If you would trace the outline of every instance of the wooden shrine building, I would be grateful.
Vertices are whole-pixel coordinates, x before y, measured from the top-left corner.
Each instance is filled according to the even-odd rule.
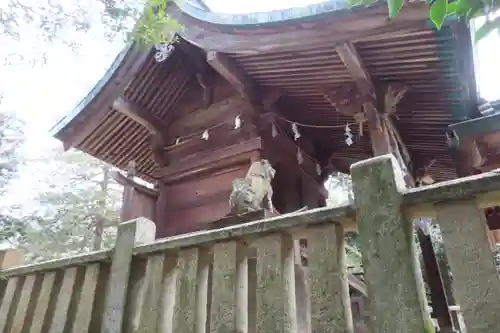
[[[133,44],[127,46],[117,57],[106,74],[78,107],[55,126],[54,135],[68,148],[77,148],[122,170],[134,161],[136,176],[156,184],[155,190],[137,186],[133,201],[124,203],[124,219],[145,215],[157,224],[157,238],[202,229],[229,213],[228,201],[233,179],[244,176],[252,162],[266,157],[277,171],[273,183],[273,203],[280,213],[290,212],[305,206],[312,208],[325,205],[326,192],[323,185],[326,177],[334,171],[349,172],[350,164],[377,155],[393,153],[401,166],[408,186],[412,187],[456,178],[500,167],[500,137],[497,113],[481,111],[475,80],[470,30],[461,20],[450,18],[438,32],[428,20],[428,5],[418,1],[407,4],[396,18],[389,20],[385,3],[377,2],[371,6],[347,9],[347,0],[329,0],[299,8],[246,15],[216,14],[188,0],[169,6],[169,14],[184,26],[177,43],[149,49]],[[497,210],[491,208],[487,213],[491,230],[499,226]],[[436,265],[431,259],[425,265],[428,272]]]

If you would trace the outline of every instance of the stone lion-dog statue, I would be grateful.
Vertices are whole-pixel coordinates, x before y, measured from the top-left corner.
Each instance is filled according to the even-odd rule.
[[[235,179],[232,183],[232,191],[229,199],[230,213],[232,215],[239,215],[260,210],[264,208],[274,213],[275,209],[272,203],[273,190],[271,184],[276,172],[275,170],[267,159],[262,159],[259,161],[253,162],[246,174],[245,178],[241,178]]]

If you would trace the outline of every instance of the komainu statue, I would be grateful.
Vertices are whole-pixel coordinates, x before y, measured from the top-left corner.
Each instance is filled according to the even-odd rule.
[[[271,186],[271,182],[275,175],[275,170],[271,165],[268,160],[262,158],[262,160],[252,163],[244,179],[235,179],[232,184],[232,191],[229,199],[230,211],[231,215],[239,215],[263,209],[267,209],[271,212],[275,212],[272,202],[273,191]]]

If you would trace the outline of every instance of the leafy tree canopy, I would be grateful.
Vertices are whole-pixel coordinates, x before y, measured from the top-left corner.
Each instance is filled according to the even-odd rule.
[[[122,191],[122,187],[113,180],[110,173],[110,166],[88,155],[78,151],[72,151],[66,152],[59,149],[53,151],[49,151],[38,159],[26,162],[34,169],[40,169],[44,166],[48,167],[48,172],[41,172],[40,186],[32,201],[23,206],[11,207],[12,214],[17,217],[12,219],[10,232],[1,241],[7,241],[15,247],[23,249],[28,260],[35,261],[53,259],[58,257],[74,255],[112,246],[114,239],[119,218]]]
[[[10,214],[6,208],[1,205],[2,198],[6,193],[8,186],[12,180],[16,177],[18,168],[22,163],[22,158],[19,151],[25,139],[23,129],[24,124],[14,113],[1,107],[1,95],[0,97],[0,242],[10,237],[18,231],[20,227],[19,220]]]

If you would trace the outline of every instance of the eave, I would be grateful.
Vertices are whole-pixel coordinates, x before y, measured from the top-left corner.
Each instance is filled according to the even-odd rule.
[[[93,130],[94,126],[105,118],[107,108],[135,76],[149,53],[149,49],[145,49],[135,43],[128,43],[125,47],[116,57],[107,71],[87,95],[75,108],[60,120],[50,130],[51,135],[63,142],[66,149],[77,147]]]
[[[385,2],[381,1],[367,7],[361,5],[348,10],[347,1],[339,1],[329,0],[318,4],[313,4],[302,7],[260,13],[244,14],[224,14],[204,11],[184,1],[177,2],[169,8],[169,15],[185,27],[181,33],[182,37],[191,43],[203,49],[229,53],[252,54],[271,51],[292,50],[305,43],[312,43],[322,40],[329,40],[333,43],[343,42],[347,40],[354,42],[361,38],[365,40],[370,36],[374,39],[382,38],[384,34],[411,29],[420,29],[430,26],[428,18],[428,6],[422,2],[416,2],[407,4],[396,18],[389,20]]]

